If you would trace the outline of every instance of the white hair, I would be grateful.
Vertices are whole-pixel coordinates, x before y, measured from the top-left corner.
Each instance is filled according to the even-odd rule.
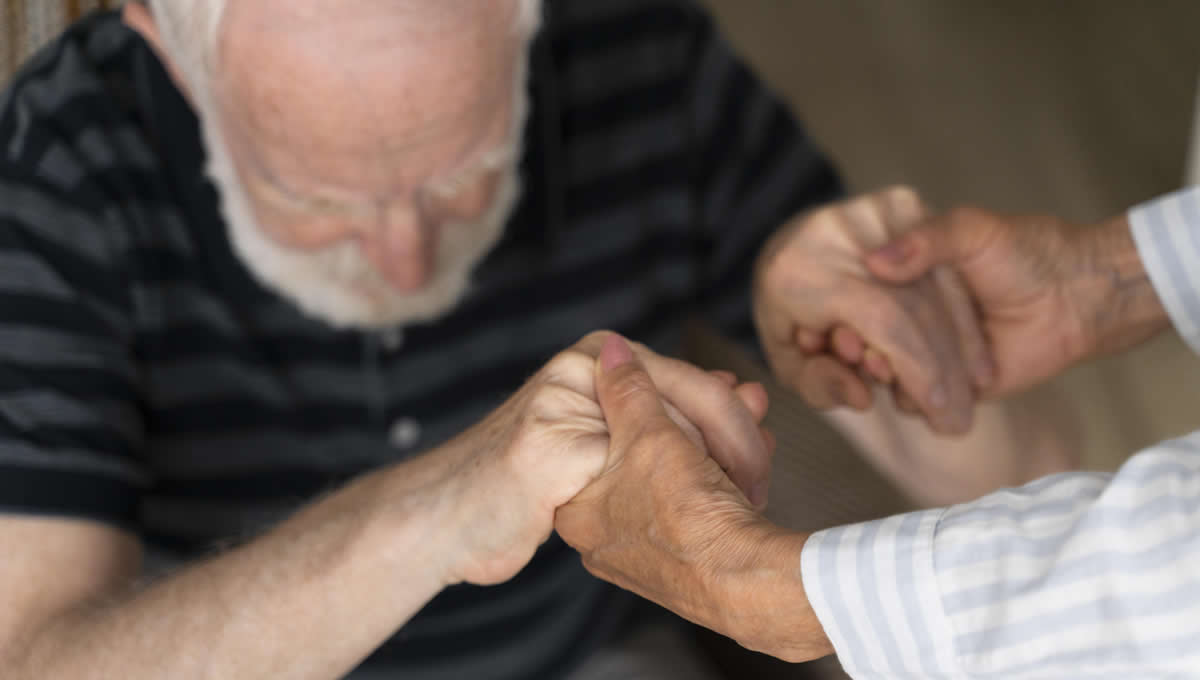
[[[207,86],[207,82],[215,70],[221,26],[228,0],[141,0],[152,12],[165,50],[170,56],[175,66],[191,87]],[[197,41],[196,36],[202,36],[203,40]]]
[[[217,68],[221,28],[228,0],[138,0],[150,8],[154,16],[166,50],[192,88],[206,84]],[[520,0],[515,25],[518,35],[530,38],[540,29],[542,12],[542,0]],[[196,36],[202,36],[203,40],[197,41]]]

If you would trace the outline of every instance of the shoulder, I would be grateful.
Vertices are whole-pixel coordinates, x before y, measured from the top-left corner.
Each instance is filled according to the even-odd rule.
[[[713,25],[705,10],[686,0],[608,0],[601,2],[586,0],[551,0],[546,4],[547,18],[543,39],[548,42],[554,72],[567,112],[576,109],[609,118],[607,111],[617,118],[624,118],[631,106],[651,105],[660,112],[663,107],[680,109],[686,105],[686,96],[695,78],[700,55],[711,38]]]
[[[127,239],[125,221],[114,218],[148,193],[159,165],[142,127],[133,81],[138,60],[148,47],[112,13],[100,13],[77,23],[32,57],[17,73],[0,98],[0,228],[12,243],[14,238],[30,247],[44,245],[43,252],[72,252],[94,261],[111,261],[114,251]]]
[[[73,25],[24,64],[0,96],[0,159],[6,184],[23,181],[47,190],[71,195],[86,204],[97,181],[107,173],[152,165],[149,146],[138,126],[137,106],[132,83],[139,50],[147,49],[134,32],[123,25],[116,13],[101,13]]]

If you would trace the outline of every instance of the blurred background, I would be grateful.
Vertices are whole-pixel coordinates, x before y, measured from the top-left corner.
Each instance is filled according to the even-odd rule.
[[[1183,184],[1200,70],[1200,2],[1193,0],[747,0],[704,0],[737,48],[787,101],[838,163],[853,192],[900,183],[910,184],[941,208],[968,201],[1001,211],[1041,211],[1084,222],[1097,221]],[[1043,408],[1077,408],[1082,416],[1085,466],[1111,469],[1141,446],[1200,427],[1200,363],[1176,337],[1164,337],[1133,353],[1080,368],[1033,396]]]
[[[838,164],[854,193],[898,183],[913,185],[938,207],[971,202],[1000,211],[1053,213],[1081,223],[1095,222],[1183,184],[1196,107],[1200,52],[1200,0],[698,0],[710,8],[734,45],[787,101]],[[1169,334],[1131,353],[1080,368],[1021,399],[1078,430],[1086,468],[1113,469],[1140,447],[1200,427],[1200,360]],[[781,438],[781,454],[776,463],[772,511],[775,520],[805,530],[882,515],[911,507],[810,410],[772,386],[773,405],[769,423]],[[0,75],[4,76],[29,48],[56,33],[65,20],[100,5],[119,6],[119,0],[0,0]],[[763,659],[749,659],[725,645],[723,663],[731,678],[839,678],[835,661],[795,669]],[[701,339],[692,354],[707,364],[754,370]]]

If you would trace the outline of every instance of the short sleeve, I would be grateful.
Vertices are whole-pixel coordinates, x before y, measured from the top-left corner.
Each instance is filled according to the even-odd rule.
[[[65,153],[52,139],[34,140],[23,153],[41,153],[41,158],[0,161],[0,512],[81,518],[132,528],[148,478],[141,454],[144,429],[130,329],[130,290],[124,285],[110,228],[105,228],[102,205],[85,206],[64,189],[63,178],[47,179],[54,153]]]

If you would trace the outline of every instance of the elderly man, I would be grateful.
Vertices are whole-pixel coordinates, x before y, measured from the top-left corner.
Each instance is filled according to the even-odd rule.
[[[837,178],[783,109],[727,51],[702,13],[682,2],[560,0],[543,8],[534,0],[158,0],[87,18],[32,60],[17,76],[0,109],[0,225],[5,263],[0,281],[0,545],[0,664],[15,678],[247,678],[280,677],[544,678],[603,674],[699,677],[684,643],[654,627],[631,628],[635,600],[587,575],[574,552],[550,536],[556,509],[594,481],[608,465],[607,429],[596,401],[592,366],[609,328],[669,351],[689,316],[700,313],[734,337],[752,343],[756,317],[773,366],[793,386],[842,376],[839,362],[806,362],[791,317],[820,304],[820,289],[766,288],[749,305],[753,266],[764,241],[793,217],[838,196]],[[669,411],[758,508],[766,501],[769,439],[757,428],[767,407],[763,390],[646,351],[641,352]],[[981,346],[971,323],[948,342],[893,314],[882,350],[936,429],[960,432],[970,424]],[[842,217],[883,233],[923,215],[910,191],[878,193]],[[916,283],[922,311],[938,319],[965,318],[951,280]],[[818,254],[825,242],[785,227],[776,241]],[[643,663],[636,647],[670,660]],[[933,356],[949,368],[930,376]]]

